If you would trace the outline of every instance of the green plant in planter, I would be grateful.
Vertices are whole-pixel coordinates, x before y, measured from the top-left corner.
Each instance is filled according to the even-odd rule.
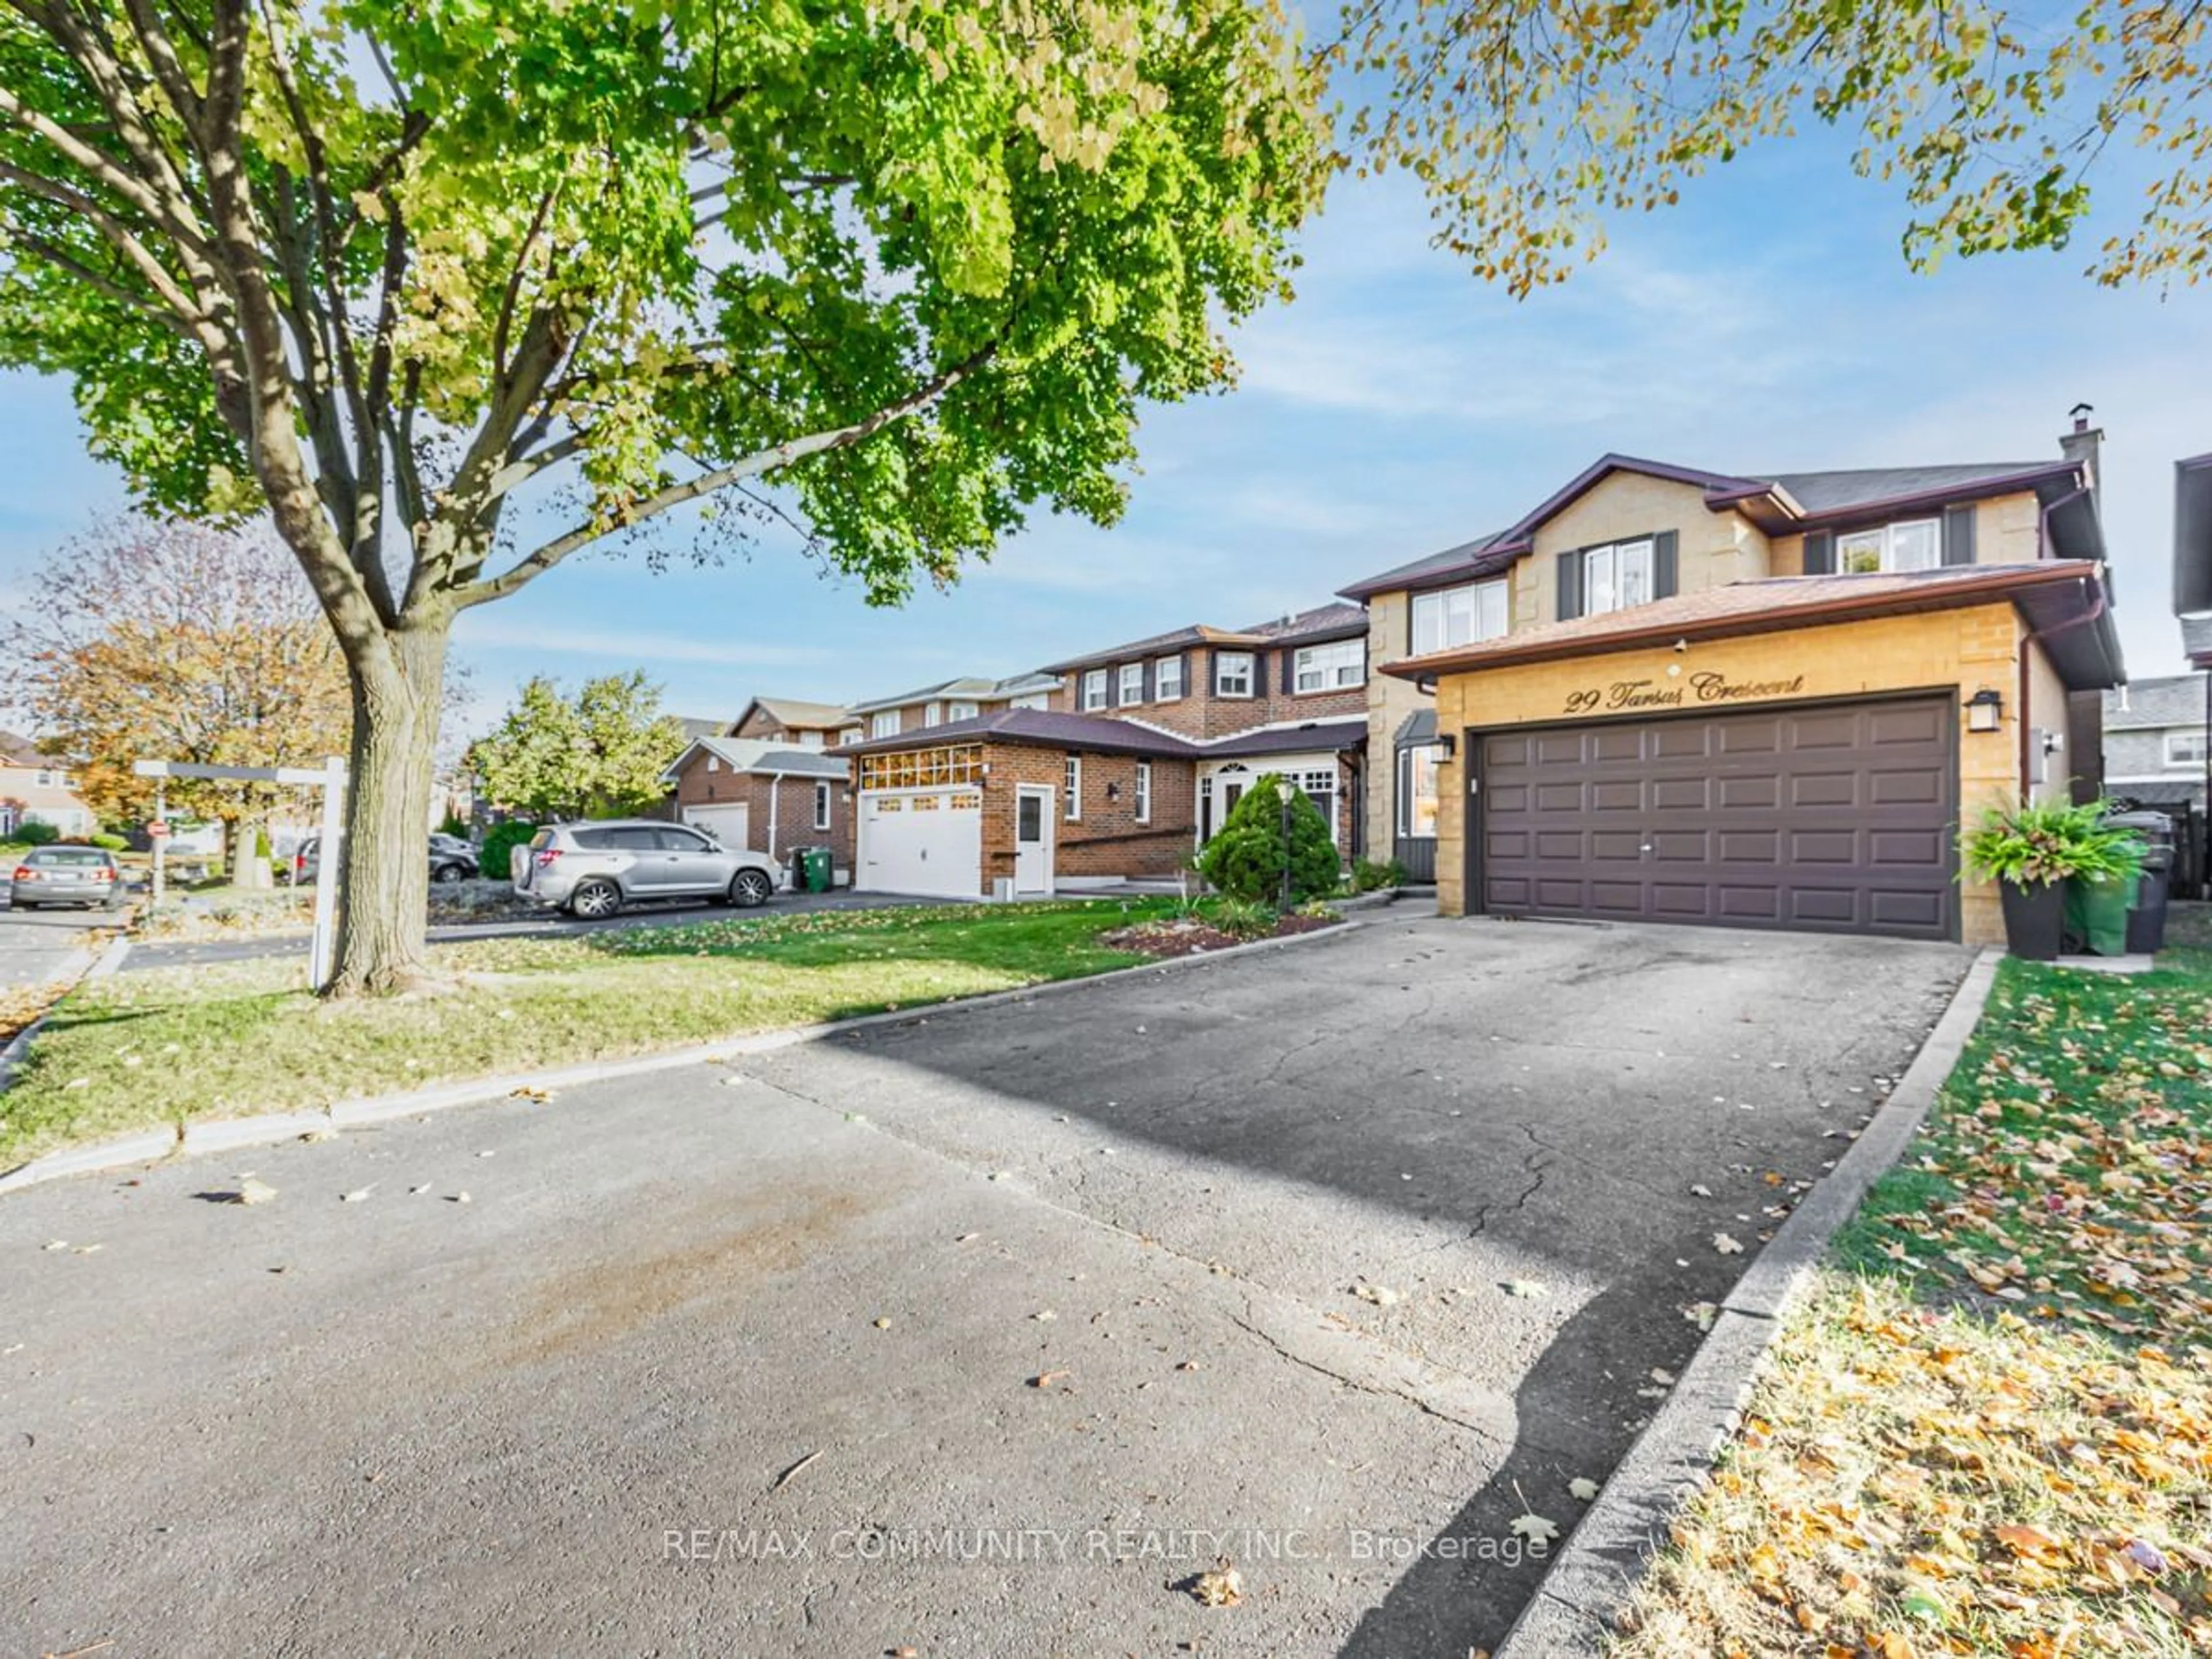
[[[1961,833],[1959,844],[1967,874],[2024,889],[2047,885],[2073,878],[2096,884],[2131,875],[2141,867],[2143,847],[2137,836],[2106,821],[2113,804],[2103,799],[2084,804],[2037,802],[1992,804],[1975,826]]]

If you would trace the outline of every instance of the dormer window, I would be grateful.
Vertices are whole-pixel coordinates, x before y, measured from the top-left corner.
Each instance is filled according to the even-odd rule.
[[[1942,563],[1942,520],[1932,517],[1838,534],[1836,544],[1836,569],[1845,574],[1911,572],[1935,568]]]

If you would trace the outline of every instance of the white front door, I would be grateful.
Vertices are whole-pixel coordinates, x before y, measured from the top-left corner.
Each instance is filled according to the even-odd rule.
[[[880,891],[973,899],[982,897],[980,791],[971,786],[930,790],[864,793],[860,802],[858,887]]]
[[[1053,850],[1054,791],[1048,786],[1019,786],[1017,795],[1014,891],[1020,896],[1050,894],[1054,891]]]

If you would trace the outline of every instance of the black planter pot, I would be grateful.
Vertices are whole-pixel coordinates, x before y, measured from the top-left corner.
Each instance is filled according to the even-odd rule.
[[[2001,896],[2008,949],[2014,956],[2026,960],[2047,962],[2056,960],[2060,954],[2064,918],[2064,884],[2054,882],[2024,887],[2006,880],[2001,883]]]

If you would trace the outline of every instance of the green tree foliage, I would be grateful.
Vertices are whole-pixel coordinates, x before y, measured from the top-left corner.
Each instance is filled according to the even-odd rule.
[[[1286,860],[1290,869],[1290,900],[1294,904],[1335,891],[1340,878],[1340,858],[1327,821],[1304,792],[1291,788],[1288,842],[1284,834],[1284,785],[1277,775],[1262,775],[1237,801],[1221,830],[1199,854],[1199,871],[1212,885],[1235,900],[1273,903],[1280,902]]]
[[[61,840],[61,831],[52,823],[35,819],[20,823],[13,833],[13,840],[19,844],[33,847],[51,844]]]
[[[1852,134],[1858,173],[1901,185],[1911,211],[1903,250],[1915,268],[1930,268],[1947,254],[2063,246],[2090,209],[2092,167],[2116,146],[2143,150],[2149,179],[2133,223],[2101,244],[2091,271],[2107,284],[2138,278],[2195,283],[2212,266],[2212,21],[2194,0],[2095,0],[2063,14],[1958,0],[1659,0],[1633,5],[1587,6],[1560,0],[1390,0],[1346,9],[1346,33],[1323,56],[1349,72],[1369,104],[1352,124],[1360,164],[1411,169],[1428,187],[1446,244],[1518,294],[1563,277],[1603,247],[1602,214],[1674,204],[1685,184],[1757,141],[1788,136],[1810,120]]]
[[[659,691],[640,671],[585,681],[573,699],[564,696],[555,681],[536,676],[522,686],[517,703],[495,731],[472,746],[470,757],[482,793],[497,805],[538,819],[624,816],[658,804],[665,793],[660,774],[682,753],[686,743],[681,721],[659,711]]]
[[[1288,241],[1329,166],[1312,76],[1273,0],[694,0],[643,9],[620,0],[11,0],[0,9],[0,361],[68,375],[94,443],[148,501],[195,515],[264,513],[301,564],[345,656],[356,712],[337,992],[399,989],[422,972],[423,857],[442,663],[455,617],[520,591],[586,547],[699,501],[682,544],[708,557],[757,524],[784,526],[880,603],[953,576],[1041,505],[1107,523],[1120,513],[1139,404],[1223,387],[1234,374],[1221,330],[1288,287]]]
[[[505,820],[492,825],[485,833],[479,854],[480,875],[490,880],[509,880],[512,848],[526,843],[536,835],[538,824],[525,820]]]

